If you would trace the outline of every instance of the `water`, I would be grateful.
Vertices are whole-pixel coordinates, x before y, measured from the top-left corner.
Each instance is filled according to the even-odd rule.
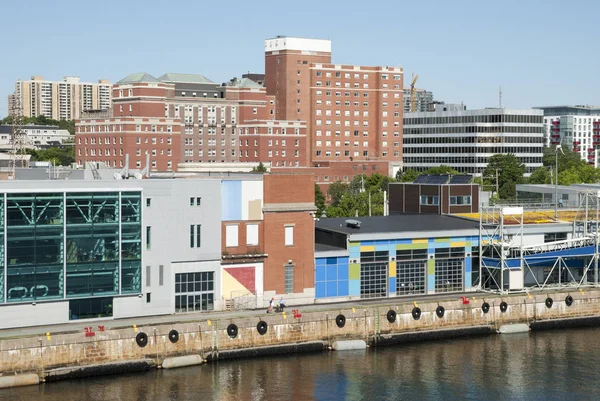
[[[595,328],[493,336],[411,344],[364,351],[352,351],[231,361],[173,370],[154,370],[146,373],[45,384],[37,386],[0,390],[0,400],[23,401],[37,400],[52,401],[115,400],[222,400],[226,401],[265,400],[285,401],[290,400],[562,400],[600,400],[600,370],[597,362],[600,349],[600,328]]]

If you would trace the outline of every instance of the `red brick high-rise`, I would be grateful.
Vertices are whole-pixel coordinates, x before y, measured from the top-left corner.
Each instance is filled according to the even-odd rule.
[[[398,67],[369,67],[331,63],[331,41],[325,40],[285,37],[265,40],[265,78],[267,94],[275,98],[275,119],[306,121],[308,130],[306,165],[316,174],[318,182],[325,184],[337,180],[350,180],[354,174],[379,172],[386,175],[390,174],[400,166],[402,158],[403,92],[403,69]]]

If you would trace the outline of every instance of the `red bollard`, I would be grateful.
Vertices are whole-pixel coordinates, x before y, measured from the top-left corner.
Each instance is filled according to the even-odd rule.
[[[462,302],[464,304],[468,304],[470,303],[469,299],[465,296],[461,296]]]
[[[92,327],[86,327],[88,328],[84,328],[85,332],[85,336],[88,337],[96,336],[94,335],[96,334],[92,331]]]
[[[103,325],[99,325],[101,326],[98,326],[99,331],[104,332],[105,330],[105,326]]]

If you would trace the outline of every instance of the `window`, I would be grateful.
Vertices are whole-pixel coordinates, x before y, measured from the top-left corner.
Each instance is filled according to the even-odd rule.
[[[293,293],[294,289],[294,264],[286,264],[285,267],[285,292],[289,294],[289,293]]]
[[[438,196],[434,196],[422,195],[420,200],[420,204],[423,205],[438,205],[439,203],[439,198]]]
[[[258,245],[259,243],[259,237],[258,224],[248,224],[246,227],[246,245]]]
[[[195,247],[200,248],[201,246],[201,225],[190,225],[190,248],[194,248]]]
[[[148,226],[146,228],[146,249],[149,250],[151,249],[151,228],[152,227]]]
[[[463,258],[451,258],[447,259],[435,260],[435,293],[444,292],[455,292],[463,290]]]
[[[450,196],[450,204],[453,205],[471,205],[471,196]]]
[[[163,286],[164,284],[164,265],[159,265],[159,286]]]
[[[195,272],[193,273],[180,273],[175,275],[175,313],[186,312],[209,311],[214,309],[214,272]]]
[[[151,266],[147,265],[146,268],[146,287],[150,287],[151,285]]]
[[[227,225],[226,228],[226,247],[237,247],[238,245],[238,225]]]
[[[294,226],[285,226],[285,246],[293,246],[294,244]]]
[[[151,206],[151,198],[146,198],[146,206],[149,207]]]
[[[426,274],[426,260],[421,261],[415,261],[397,262],[397,272],[396,295],[423,294],[426,292],[426,280],[425,282]],[[425,260],[427,256],[426,249],[425,251]]]

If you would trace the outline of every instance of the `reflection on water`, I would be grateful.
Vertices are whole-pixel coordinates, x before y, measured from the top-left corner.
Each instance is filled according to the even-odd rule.
[[[144,374],[90,379],[46,384],[39,386],[0,390],[0,400],[40,400],[55,401],[110,400],[217,400],[231,401],[254,400],[406,400],[592,400],[600,398],[600,374],[595,362],[600,346],[596,340],[600,333],[600,328],[483,337],[422,343],[376,349],[224,362],[174,370],[154,370]]]

